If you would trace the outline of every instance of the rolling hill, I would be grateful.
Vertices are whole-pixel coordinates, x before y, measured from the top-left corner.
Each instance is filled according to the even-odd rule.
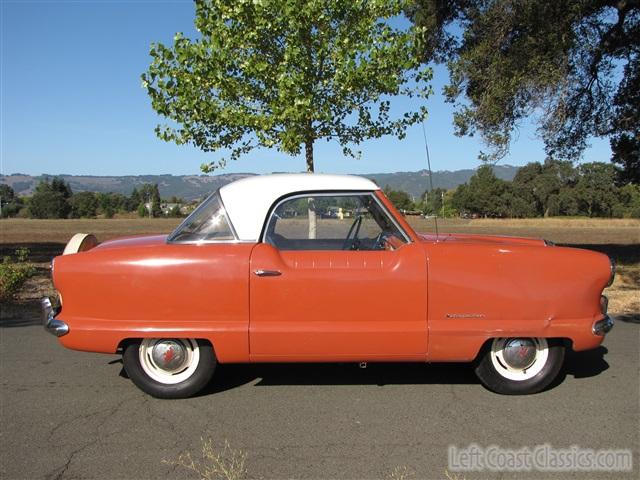
[[[61,177],[70,184],[73,191],[115,192],[129,195],[133,189],[147,183],[157,183],[162,197],[167,198],[175,195],[188,200],[195,200],[203,197],[225,184],[255,174],[243,173],[212,175],[188,175],[184,176],[164,175],[116,176],[83,176],[62,174],[33,176],[17,173],[0,176],[0,182],[11,186],[18,195],[25,196],[32,194],[38,182],[45,178]],[[388,186],[395,190],[402,190],[417,198],[429,188],[429,172],[425,170],[415,172],[377,173],[362,175],[373,180],[382,187]],[[450,189],[468,181],[476,170],[470,169],[452,171],[433,171],[433,187]],[[494,166],[494,171],[499,178],[511,181],[519,168],[508,165]]]

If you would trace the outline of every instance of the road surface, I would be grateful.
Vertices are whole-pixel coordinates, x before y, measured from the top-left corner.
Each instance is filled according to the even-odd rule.
[[[211,439],[220,450],[225,443],[247,454],[247,478],[391,478],[396,466],[409,473],[409,478],[446,478],[448,447],[495,446],[514,449],[549,444],[555,448],[578,447],[596,449],[629,449],[633,451],[633,473],[515,473],[473,472],[457,474],[457,478],[638,478],[640,327],[637,316],[618,323],[599,349],[569,356],[562,381],[552,389],[534,396],[512,397],[495,395],[479,385],[468,365],[374,364],[363,370],[354,365],[253,365],[220,366],[209,389],[197,398],[174,401],[155,400],[139,391],[121,373],[119,357],[68,351],[40,327],[36,309],[19,309],[3,314],[1,334],[1,479],[122,478],[199,478],[186,470],[163,462],[190,450],[198,458],[203,439]]]

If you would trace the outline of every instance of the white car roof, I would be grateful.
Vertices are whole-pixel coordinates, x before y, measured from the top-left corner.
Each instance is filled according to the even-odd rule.
[[[247,241],[257,241],[263,226],[268,211],[276,200],[286,195],[298,192],[339,190],[340,191],[374,191],[380,188],[372,181],[366,178],[349,175],[336,175],[303,173],[301,174],[274,174],[249,177],[230,183],[220,188],[219,192],[230,220],[240,240]]]

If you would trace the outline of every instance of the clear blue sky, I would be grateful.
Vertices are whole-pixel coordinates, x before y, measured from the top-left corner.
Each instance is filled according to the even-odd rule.
[[[160,174],[199,174],[199,164],[218,158],[216,153],[203,153],[192,147],[166,143],[156,138],[153,130],[158,121],[140,81],[140,74],[148,67],[150,42],[170,43],[175,32],[180,31],[189,36],[195,36],[193,25],[194,7],[190,0],[161,1],[121,0],[53,1],[1,0],[1,173],[117,175]],[[369,173],[419,170],[426,167],[421,127],[414,126],[403,141],[390,137],[368,142],[359,147],[363,153],[361,160],[344,159],[337,144],[321,142],[316,149],[316,171],[338,173]],[[451,106],[443,102],[440,91],[447,78],[445,69],[436,69],[434,81],[435,95],[428,102],[430,117],[426,123],[433,170],[472,168],[478,167],[477,155],[482,146],[476,139],[454,137],[451,125]],[[259,150],[215,173],[245,172],[304,171],[304,159],[285,156],[274,150]],[[502,163],[516,165],[545,159],[542,144],[536,137],[534,128],[524,125],[507,158]],[[593,139],[591,148],[584,154],[584,161],[608,161],[610,154],[608,141]],[[396,106],[402,108],[407,99],[397,99]]]

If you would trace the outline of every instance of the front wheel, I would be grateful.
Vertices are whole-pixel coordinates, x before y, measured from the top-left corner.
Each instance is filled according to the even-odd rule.
[[[210,380],[215,370],[216,362],[214,351],[210,344],[194,339],[171,339],[149,338],[127,344],[123,354],[123,362],[126,373],[135,385],[145,392],[157,398],[185,398],[193,395],[202,389]]]
[[[481,354],[475,369],[476,374],[480,380],[488,389],[501,394],[530,394],[539,392],[548,386],[557,376],[562,366],[564,358],[564,346],[558,339],[532,338],[496,338],[491,343]]]

